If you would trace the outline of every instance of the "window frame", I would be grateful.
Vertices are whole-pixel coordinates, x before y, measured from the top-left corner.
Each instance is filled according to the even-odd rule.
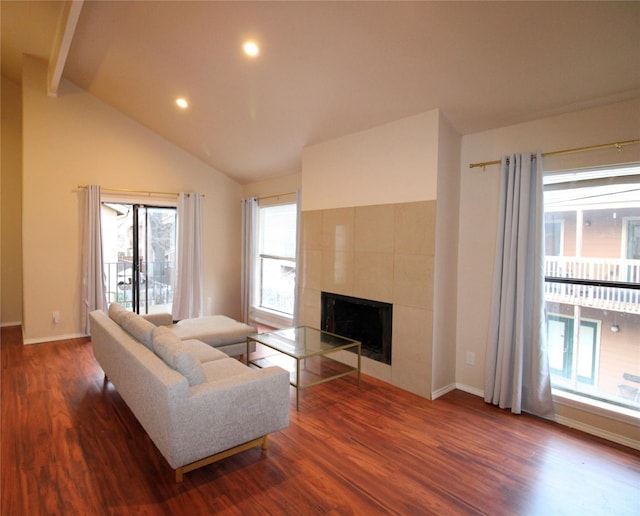
[[[298,210],[296,194],[265,198],[258,201],[257,214],[256,247],[252,258],[253,280],[250,313],[250,319],[254,322],[263,324],[278,328],[290,326],[293,324],[295,307],[295,294],[298,264],[298,257],[262,252],[263,210],[279,206],[293,205],[296,215],[296,225],[295,232],[294,253],[297,253],[297,242],[299,230],[297,216]],[[268,306],[263,305],[263,265],[265,260],[277,260],[295,265],[292,297],[293,301],[292,313],[283,312]]]

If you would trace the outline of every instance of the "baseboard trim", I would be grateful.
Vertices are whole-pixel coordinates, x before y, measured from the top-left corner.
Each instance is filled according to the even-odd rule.
[[[40,338],[36,338],[26,339],[23,340],[23,344],[26,345],[65,340],[83,338],[87,337],[89,335],[81,334],[66,334],[64,335],[59,335]]]
[[[636,450],[640,450],[640,441],[631,439],[596,427],[562,416],[556,415],[551,420],[557,423],[604,439],[632,448]]]
[[[432,392],[431,397],[432,401],[456,389],[456,383],[452,383],[448,385],[438,389]]]
[[[0,327],[8,327],[21,326],[23,322],[19,321],[14,321],[16,322],[6,322],[0,323]]]
[[[484,393],[482,390],[466,385],[467,384],[455,383],[455,388],[468,393],[475,395],[479,397],[484,398]]]

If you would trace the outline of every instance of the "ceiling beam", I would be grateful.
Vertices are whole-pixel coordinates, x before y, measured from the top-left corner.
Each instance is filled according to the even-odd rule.
[[[68,54],[73,38],[84,0],[71,0],[65,2],[59,19],[55,37],[52,47],[48,65],[47,92],[49,96],[57,96],[59,84],[61,79]]]

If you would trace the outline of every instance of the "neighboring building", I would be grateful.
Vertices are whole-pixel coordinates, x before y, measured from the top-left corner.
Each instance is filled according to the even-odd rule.
[[[545,243],[546,253],[545,276],[586,281],[582,283],[560,283],[547,281],[545,291],[547,306],[547,330],[553,387],[640,408],[640,292],[637,288],[640,279],[640,166],[571,173],[568,182],[559,182],[561,175],[556,175],[545,195]]]

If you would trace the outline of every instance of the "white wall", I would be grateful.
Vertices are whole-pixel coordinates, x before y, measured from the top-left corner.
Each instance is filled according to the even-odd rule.
[[[48,97],[45,92],[46,67],[37,60],[27,57],[23,63],[23,251],[24,297],[23,328],[25,343],[82,335],[81,312],[81,267],[82,195],[77,185],[98,184],[106,187],[153,191],[196,191],[204,194],[203,211],[204,243],[204,284],[205,306],[212,312],[239,318],[240,211],[241,186],[228,178],[69,82],[62,80],[58,97]],[[51,316],[53,311],[61,312],[61,322],[54,326]]]
[[[302,151],[302,211],[430,200],[436,200],[437,185],[439,110],[433,110],[428,112],[379,126],[371,129],[307,147]]]

